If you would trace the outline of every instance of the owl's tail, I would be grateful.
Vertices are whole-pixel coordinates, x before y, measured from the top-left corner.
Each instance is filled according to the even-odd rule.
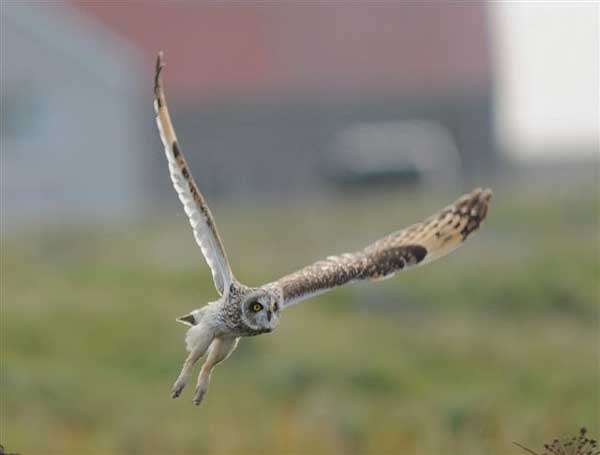
[[[180,317],[176,319],[176,321],[189,326],[195,326],[199,323],[202,318],[205,311],[204,308],[194,310],[188,314]]]

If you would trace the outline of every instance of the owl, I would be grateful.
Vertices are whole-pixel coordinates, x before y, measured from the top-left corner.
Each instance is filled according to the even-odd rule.
[[[247,286],[237,281],[232,271],[212,214],[191,173],[178,143],[168,110],[162,84],[163,54],[158,53],[154,83],[154,102],[157,124],[167,160],[171,180],[188,218],[195,238],[210,269],[219,298],[178,318],[177,321],[189,326],[185,339],[187,354],[179,375],[172,388],[172,398],[178,398],[191,377],[194,366],[205,353],[207,357],[200,370],[192,402],[199,406],[207,392],[212,371],[217,364],[228,358],[235,349],[241,337],[249,337],[272,332],[276,329],[285,310],[296,303],[346,284],[359,281],[374,281],[388,278],[403,270],[425,264],[446,255],[458,247],[478,229],[486,217],[491,199],[491,190],[475,189],[424,221],[385,236],[359,251],[328,257],[270,283],[257,287]]]

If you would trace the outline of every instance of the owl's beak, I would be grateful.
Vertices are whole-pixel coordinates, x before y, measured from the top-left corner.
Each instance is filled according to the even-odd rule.
[[[271,322],[272,314],[272,312],[271,311],[267,311],[267,317],[269,322]]]

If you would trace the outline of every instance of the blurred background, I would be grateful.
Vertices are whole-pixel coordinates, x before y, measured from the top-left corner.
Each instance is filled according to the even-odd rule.
[[[597,2],[503,2],[273,3],[111,2],[2,2],[2,46],[2,393],[0,442],[8,450],[29,454],[226,454],[522,454],[512,440],[539,450],[544,442],[586,426],[600,437],[599,317],[599,18]],[[216,369],[210,391],[201,408],[192,407],[190,390],[177,402],[168,393],[184,358],[183,329],[173,318],[218,297],[170,182],[152,110],[153,64],[158,49],[166,52],[165,86],[175,127],[193,172],[213,210],[237,277],[251,286],[265,283],[326,255],[356,249],[381,236],[426,217],[475,186],[492,186],[495,198],[484,230],[452,257],[380,283],[351,285],[288,310],[275,334],[244,340],[231,358]]]

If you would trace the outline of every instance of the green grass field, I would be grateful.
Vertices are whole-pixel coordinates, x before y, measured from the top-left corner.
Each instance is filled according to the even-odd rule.
[[[209,393],[200,409],[191,405],[191,387],[177,400],[170,399],[170,388],[184,357],[184,328],[173,319],[217,296],[175,196],[170,212],[128,226],[9,231],[5,238],[2,322],[2,443],[6,449],[23,454],[470,454],[503,455],[524,453],[512,440],[539,450],[544,442],[586,426],[599,438],[598,225],[598,195],[588,186],[543,188],[517,184],[498,187],[485,229],[451,257],[378,284],[354,284],[287,310],[275,334],[243,340],[231,358],[216,369]],[[271,280],[323,256],[359,247],[382,235],[423,218],[454,198],[441,195],[425,197],[396,192],[384,195],[328,198],[256,211],[218,205],[214,208],[237,278],[252,285]]]

